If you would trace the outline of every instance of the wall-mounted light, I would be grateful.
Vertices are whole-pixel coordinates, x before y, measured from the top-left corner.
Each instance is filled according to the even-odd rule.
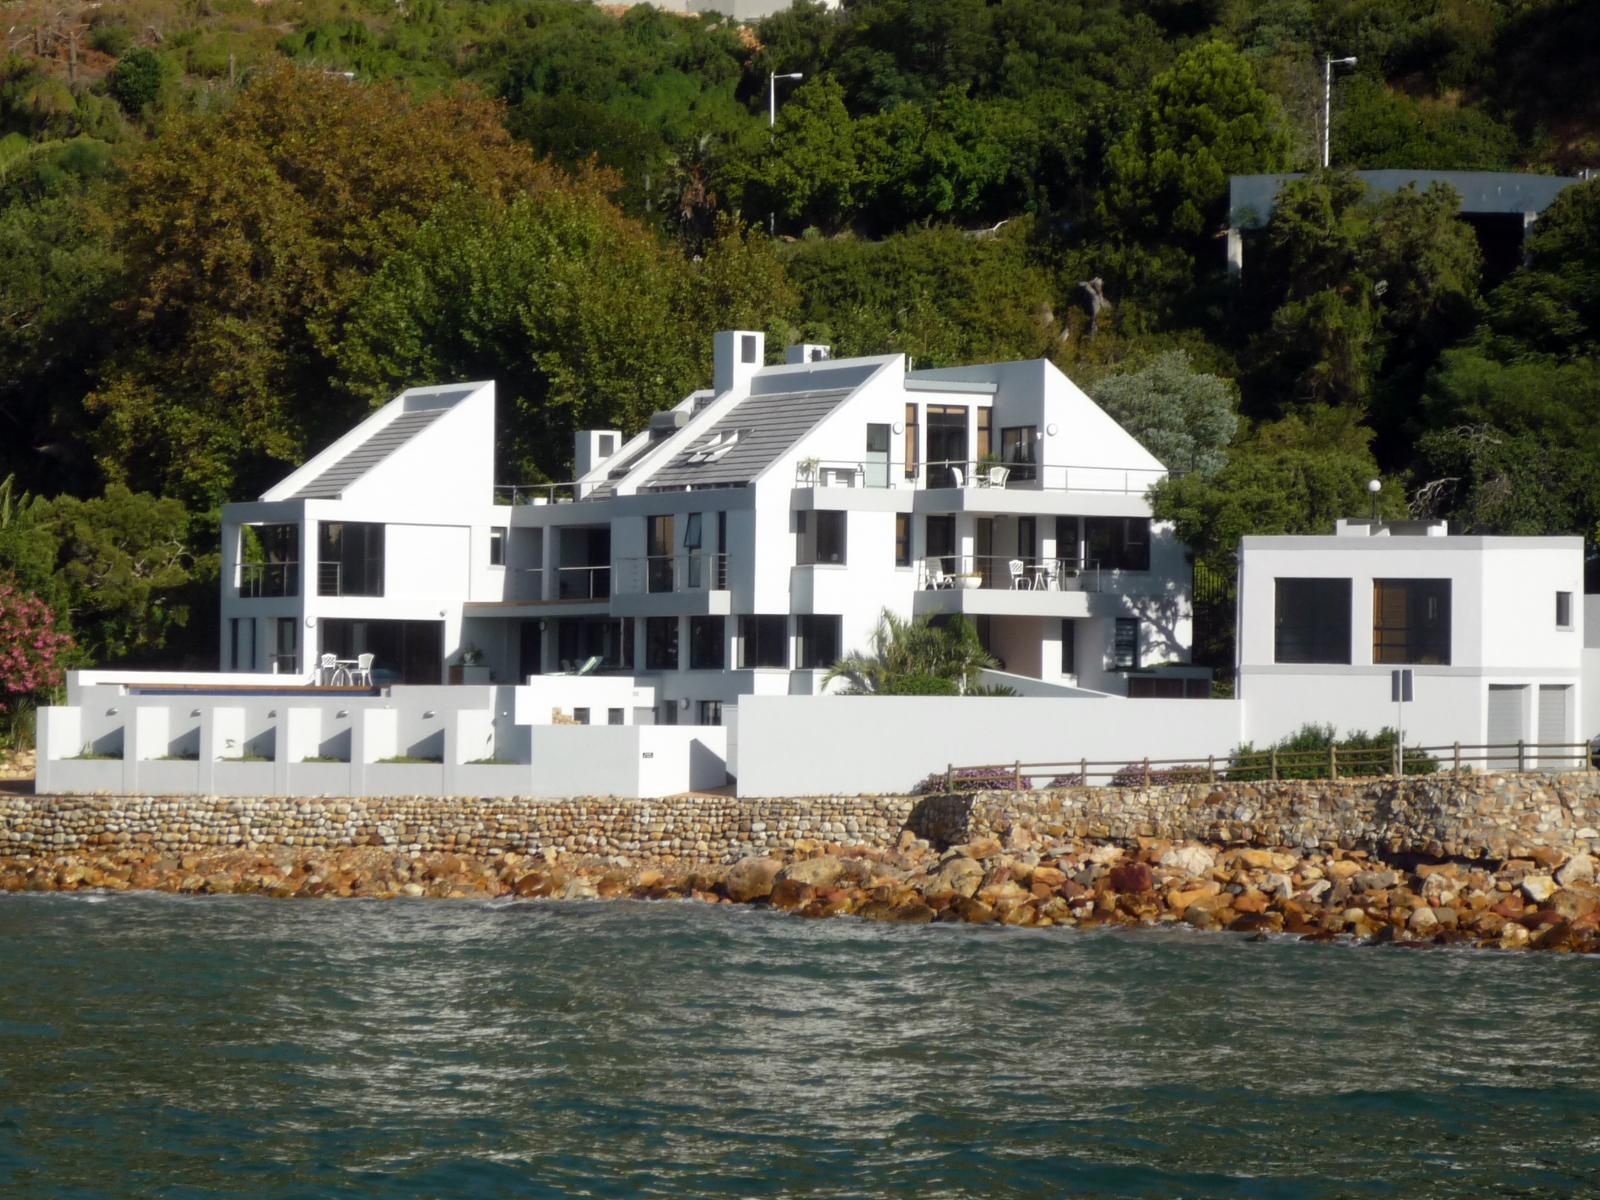
[[[200,709],[197,708],[192,710],[189,715],[192,717],[200,717],[202,714]]]
[[[902,421],[897,421],[892,424],[892,430],[895,435],[903,434],[904,430],[904,425]]]
[[[435,710],[425,710],[422,714],[423,719],[432,719],[436,717],[436,713]]]
[[[680,709],[687,710],[690,706],[690,699],[686,697],[680,699]]]
[[[347,718],[350,712],[346,709],[340,709],[335,712],[336,718]]]
[[[1046,433],[1052,437],[1056,436],[1059,432],[1058,425],[1054,423],[1049,423],[1046,427]]]
[[[268,710],[266,715],[270,718],[277,718],[277,710]]]
[[[304,624],[308,629],[316,627],[317,618],[313,615],[307,615],[304,620]]]

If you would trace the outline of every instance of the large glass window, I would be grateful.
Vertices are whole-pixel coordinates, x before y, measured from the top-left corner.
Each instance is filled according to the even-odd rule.
[[[647,567],[648,589],[652,593],[672,591],[674,575],[673,564],[674,549],[673,545],[674,519],[672,513],[647,517]],[[698,537],[698,521],[695,531]]]
[[[1150,565],[1150,522],[1149,518],[1088,517],[1083,520],[1087,566],[1105,569],[1146,571]]]
[[[689,637],[690,669],[722,670],[725,664],[724,641],[725,622],[722,616],[694,616],[689,618]]]
[[[956,469],[963,472],[963,482],[967,479],[972,467],[968,450],[968,409],[964,406],[930,406],[926,409],[927,429],[928,487],[946,487],[954,485]]]
[[[789,666],[787,620],[785,615],[746,615],[739,618],[739,636],[740,642],[739,665],[741,669],[764,668],[776,668],[785,669]]]
[[[1373,662],[1389,664],[1449,665],[1451,661],[1451,581],[1447,579],[1400,579],[1396,580],[1374,580],[1373,625]]]
[[[1035,478],[1037,425],[1003,427],[1001,431],[1001,458],[1010,469],[1009,480],[1031,480]]]
[[[507,527],[491,527],[489,534],[489,565],[504,566],[506,562]]]
[[[1076,621],[1064,618],[1060,623],[1060,641],[1061,645],[1060,662],[1060,671],[1063,676],[1076,676]]]
[[[324,596],[384,596],[385,525],[379,523],[352,522],[321,522],[319,539],[318,594]]]
[[[1067,569],[1074,569],[1080,566],[1079,521],[1076,516],[1056,516],[1055,523],[1056,556]]]
[[[840,656],[842,617],[837,615],[804,614],[797,617],[798,665],[799,669],[825,669],[837,662]]]
[[[679,662],[678,639],[678,617],[651,617],[645,619],[646,647],[646,670],[655,671],[676,670]]]
[[[796,512],[797,560],[798,565],[823,564],[842,564],[846,563],[846,512],[839,510],[825,510],[807,511]]]
[[[299,525],[286,524],[242,525],[240,532],[237,590],[240,597],[293,597],[299,595]]]
[[[1310,663],[1349,664],[1351,660],[1351,581],[1346,578],[1277,578],[1275,582],[1274,661],[1280,663]]]
[[[905,443],[905,476],[909,479],[915,478],[919,468],[919,429],[918,406],[914,403],[908,403],[905,407],[904,433]]]
[[[1138,669],[1140,665],[1139,642],[1139,623],[1137,618],[1117,618],[1115,622],[1112,659],[1115,668],[1121,670],[1131,670]]]

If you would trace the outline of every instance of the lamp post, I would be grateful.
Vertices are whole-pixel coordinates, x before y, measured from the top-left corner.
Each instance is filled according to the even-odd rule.
[[[1330,146],[1331,84],[1332,70],[1334,66],[1354,67],[1358,59],[1354,56],[1336,58],[1328,55],[1325,59],[1325,83],[1322,140],[1322,168],[1327,169],[1330,164]]]
[[[776,84],[778,80],[799,80],[803,78],[803,73],[799,72],[780,74],[773,72],[769,72],[769,142],[773,140],[774,136],[776,112]],[[769,212],[769,236],[775,236],[775,212]]]
[[[1373,479],[1368,482],[1367,489],[1371,498],[1371,506],[1372,520],[1375,525],[1379,518],[1379,498],[1382,488],[1381,480]]]

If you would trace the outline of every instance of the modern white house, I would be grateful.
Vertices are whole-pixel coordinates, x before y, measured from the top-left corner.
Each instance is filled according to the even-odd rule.
[[[1595,731],[1579,721],[1583,711],[1585,645],[1582,538],[1448,536],[1444,522],[1339,521],[1335,535],[1245,537],[1239,555],[1237,695],[1244,702],[1248,735],[1258,744],[1274,741],[1311,719],[1347,731],[1404,723],[1408,740],[1425,744],[1572,743]],[[1413,699],[1401,709],[1391,700],[1391,673],[1405,667],[1413,673]]]
[[[223,668],[304,676],[328,653],[345,662],[370,653],[378,682],[507,684],[558,672],[633,674],[656,690],[655,723],[721,724],[722,708],[749,694],[816,694],[827,669],[851,647],[864,647],[884,608],[917,616],[968,615],[988,648],[1026,688],[1080,689],[1112,695],[1205,693],[1205,672],[1189,668],[1190,565],[1168,528],[1152,522],[1147,492],[1165,467],[1046,360],[912,371],[901,354],[835,361],[823,346],[793,346],[784,365],[767,365],[761,332],[717,333],[712,386],[657,415],[631,440],[606,429],[577,434],[573,482],[533,487],[493,487],[493,383],[410,389],[260,497],[224,509]]]

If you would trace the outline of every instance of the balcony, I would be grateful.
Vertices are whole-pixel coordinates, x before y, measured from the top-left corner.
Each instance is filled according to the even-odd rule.
[[[609,564],[587,564],[560,567],[556,569],[557,600],[598,601],[609,599],[611,595],[611,568]]]
[[[1114,573],[1094,563],[1068,558],[1048,559],[995,556],[934,556],[927,557],[921,565],[919,590],[913,595],[913,610],[915,614],[954,612],[999,615],[1081,617],[1090,615],[1097,603],[1094,597],[1109,591]]]
[[[279,562],[274,563],[238,563],[236,570],[236,594],[242,598],[268,598],[299,597],[299,562]]]
[[[803,460],[796,467],[795,488],[855,488],[928,491],[944,490],[979,493],[995,489],[1040,492],[1070,492],[1143,496],[1156,481],[1178,473],[1159,469],[1072,464],[994,463],[969,460],[940,460],[916,465],[909,476],[902,461]]]
[[[730,611],[728,554],[691,551],[678,554],[622,558],[617,561],[618,585],[612,612],[625,616],[680,615],[725,615]]]

